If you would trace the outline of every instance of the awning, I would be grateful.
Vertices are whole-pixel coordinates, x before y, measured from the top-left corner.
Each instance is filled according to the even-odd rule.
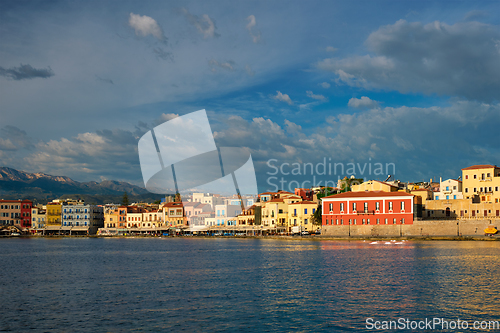
[[[79,226],[77,227],[73,227],[72,226],[71,231],[88,231],[89,229],[89,227],[83,227]]]

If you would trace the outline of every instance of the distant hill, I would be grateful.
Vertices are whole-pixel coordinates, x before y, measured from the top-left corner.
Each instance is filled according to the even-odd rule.
[[[151,193],[141,187],[126,182],[109,180],[98,182],[79,182],[65,176],[54,176],[41,173],[30,173],[6,167],[0,167],[0,199],[27,199],[36,201],[43,204],[49,200],[60,198],[79,198],[84,200],[89,203],[101,204],[108,203],[120,203],[124,192],[127,192],[130,202],[139,201],[146,201],[150,202],[158,200],[164,196]]]

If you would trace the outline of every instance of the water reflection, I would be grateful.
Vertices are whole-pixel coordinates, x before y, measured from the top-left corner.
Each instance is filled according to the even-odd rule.
[[[417,320],[435,317],[481,320],[498,319],[500,287],[496,280],[500,272],[500,244],[491,242],[406,242],[402,244],[373,244],[361,241],[326,241],[255,239],[85,239],[68,239],[33,239],[1,240],[0,245],[3,314],[0,320],[0,329],[46,331],[126,331],[130,330],[179,331],[356,331],[363,329],[367,317],[389,320],[401,317]]]

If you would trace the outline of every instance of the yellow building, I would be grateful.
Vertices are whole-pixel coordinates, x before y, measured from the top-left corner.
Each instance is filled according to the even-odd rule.
[[[321,227],[313,225],[313,215],[318,207],[317,203],[309,201],[302,201],[293,203],[288,206],[288,232],[291,232],[293,226],[301,226],[303,231],[307,231],[310,233],[314,232]]]
[[[462,169],[462,181],[463,197],[466,199],[470,199],[477,195],[481,202],[487,202],[500,203],[500,167],[493,165],[475,165]]]
[[[263,226],[268,227],[276,228],[278,232],[284,232],[286,227],[287,215],[287,208],[288,206],[284,199],[276,198],[263,203],[261,211],[262,213],[262,217],[261,221]]]
[[[51,202],[46,205],[46,226],[61,226],[62,206],[62,202]]]
[[[430,189],[422,188],[418,188],[410,191],[409,193],[415,196],[415,197],[419,197],[421,198],[421,202],[425,207],[427,200],[433,200],[433,193]]]
[[[170,202],[163,206],[163,214],[162,219],[164,223],[165,227],[174,227],[178,228],[183,226],[187,226],[187,220],[184,215],[184,208],[182,202]]]
[[[394,192],[398,191],[398,187],[387,183],[375,180],[369,180],[371,181],[366,181],[360,184],[352,185],[351,187],[351,191],[354,192],[373,191]]]
[[[483,219],[500,220],[500,203],[482,201],[470,199],[440,200],[431,200],[427,201],[422,215],[424,219],[432,218],[465,219]]]

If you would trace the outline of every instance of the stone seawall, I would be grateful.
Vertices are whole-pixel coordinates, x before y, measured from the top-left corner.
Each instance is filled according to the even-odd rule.
[[[412,224],[400,225],[322,225],[322,235],[336,237],[435,237],[480,236],[484,236],[484,229],[491,225],[500,228],[500,219],[479,219],[475,220],[430,220],[416,221]]]

